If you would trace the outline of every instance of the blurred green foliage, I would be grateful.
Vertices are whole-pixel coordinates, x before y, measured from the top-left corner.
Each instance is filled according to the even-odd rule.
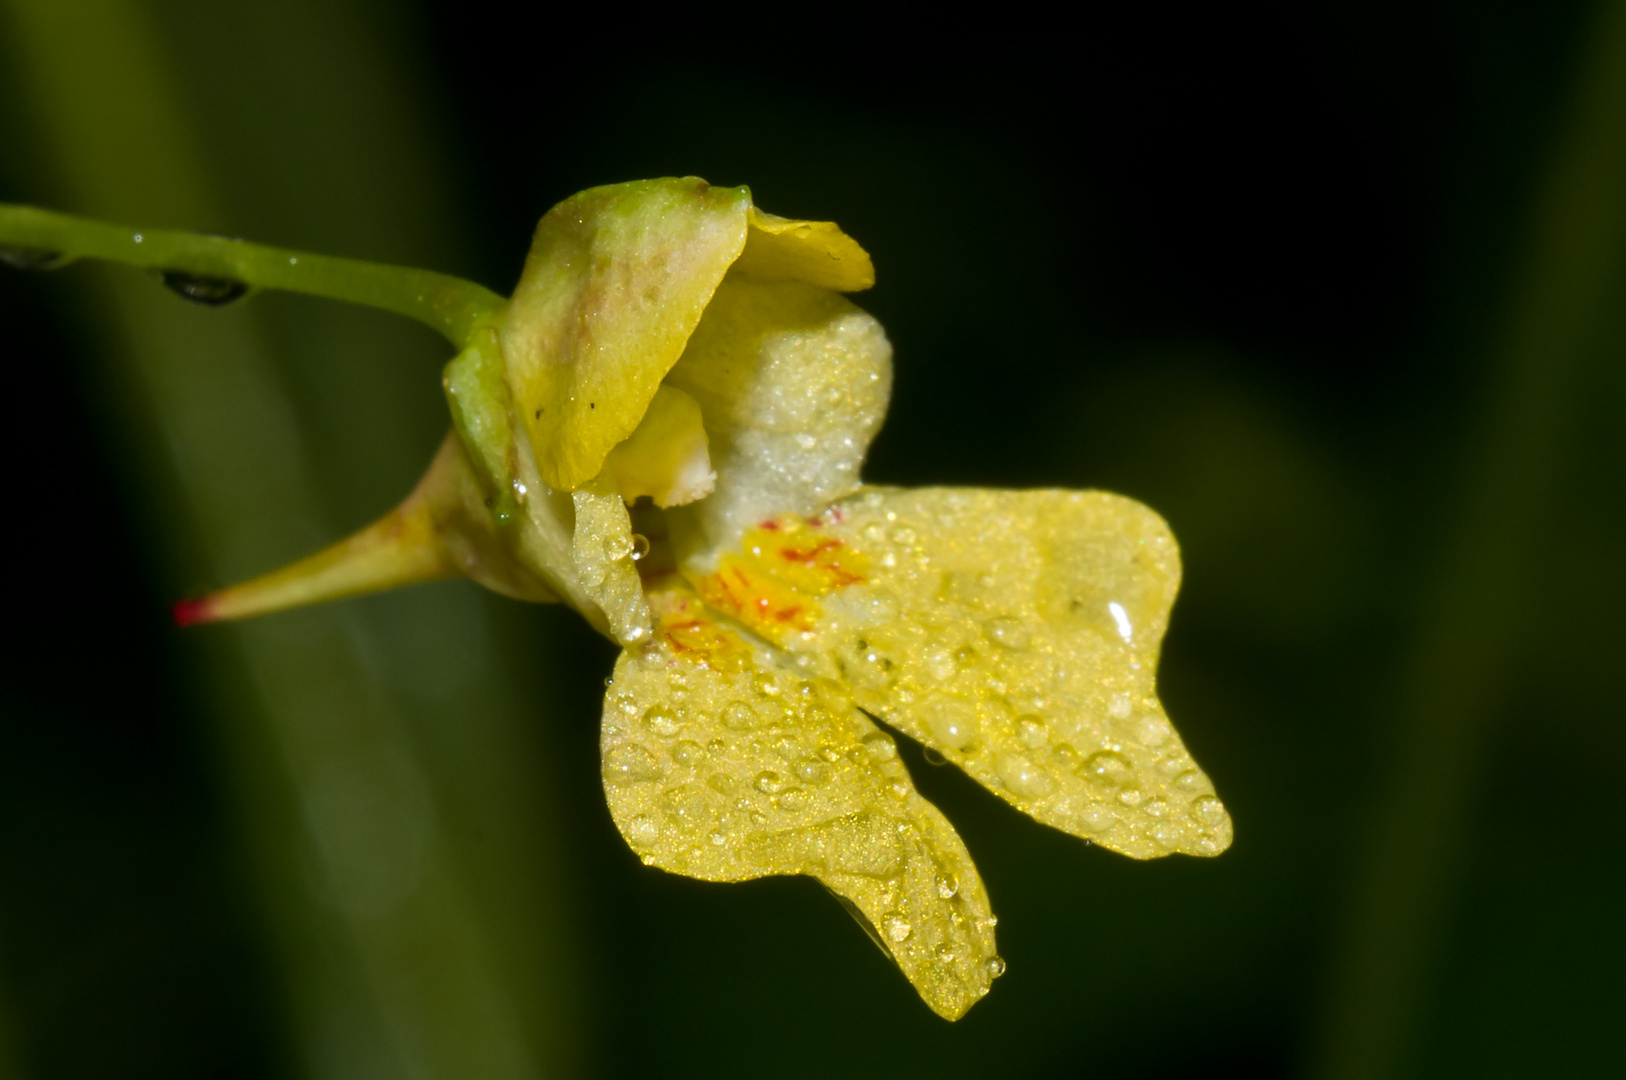
[[[1623,646],[1626,288],[1626,53],[1620,3],[1429,4],[1093,12],[1076,35],[1004,12],[965,28],[806,12],[808,26],[686,11],[640,26],[587,10],[503,22],[477,4],[9,0],[0,6],[0,199],[457,272],[507,291],[542,210],[589,184],[676,173],[750,185],[767,210],[838,222],[874,254],[880,284],[864,298],[897,345],[897,395],[867,475],[879,482],[1101,486],[1146,500],[1174,526],[1188,567],[1160,675],[1169,712],[1234,813],[1238,842],[1223,858],[1134,864],[1032,824],[952,771],[909,758],[920,787],[954,819],[989,883],[1010,972],[960,1024],[940,1023],[810,880],[712,886],[644,869],[613,832],[598,785],[597,704],[613,652],[566,611],[519,606],[454,582],[200,633],[167,626],[170,599],[279,563],[376,516],[407,490],[445,429],[436,340],[387,316],[274,295],[215,312],[185,306],[139,274],[92,267],[0,279],[15,421],[6,428],[11,531],[22,550],[0,706],[0,1059],[22,1076],[924,1075],[1607,1076],[1618,1068],[1626,847],[1617,777],[1626,749],[1613,665]]]

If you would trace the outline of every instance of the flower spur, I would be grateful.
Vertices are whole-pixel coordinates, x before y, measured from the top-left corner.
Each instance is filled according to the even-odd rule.
[[[895,489],[862,485],[858,471],[890,396],[891,349],[878,323],[843,297],[873,284],[869,256],[832,224],[781,219],[755,209],[748,191],[671,178],[589,189],[544,216],[516,292],[508,301],[458,279],[179,234],[130,232],[22,208],[0,208],[0,239],[16,261],[52,264],[87,255],[153,266],[181,294],[205,302],[236,298],[247,287],[290,288],[388,308],[435,325],[460,349],[443,375],[454,426],[416,490],[393,513],[352,537],[280,571],[176,607],[182,623],[232,619],[459,573],[521,600],[566,602],[623,647],[605,700],[601,743],[604,788],[615,825],[646,864],[713,882],[807,873],[829,887],[940,1016],[960,1017],[1002,972],[987,895],[966,848],[943,815],[916,792],[883,724],[915,739],[1033,818],[1134,858],[1222,852],[1232,840],[1229,816],[1169,723],[1154,690],[1157,654],[1180,577],[1177,547],[1162,520],[1137,502],[1103,492]]]

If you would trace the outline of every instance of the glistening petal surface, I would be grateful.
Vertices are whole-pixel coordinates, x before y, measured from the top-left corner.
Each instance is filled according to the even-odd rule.
[[[936,750],[992,791],[1038,820],[1132,857],[1219,854],[1233,839],[1230,817],[1168,720],[1154,688],[1158,651],[1181,574],[1177,548],[1162,519],[1135,501],[1102,492],[866,489],[811,521],[785,517],[751,533],[697,587],[710,603],[777,643],[805,669],[850,684],[861,707]]]
[[[891,739],[854,707],[848,690],[832,680],[804,678],[717,621],[675,577],[649,594],[658,622],[653,645],[621,654],[605,704],[602,744],[605,789],[613,818],[626,841],[652,866],[710,881],[735,881],[782,874],[809,874],[843,897],[933,1010],[953,1020],[983,996],[1004,965],[996,956],[989,901],[967,851],[947,820],[914,790]]]

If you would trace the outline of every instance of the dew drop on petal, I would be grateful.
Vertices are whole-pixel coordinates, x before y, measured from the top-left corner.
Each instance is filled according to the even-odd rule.
[[[1103,750],[1089,755],[1080,767],[1079,773],[1087,779],[1101,785],[1117,787],[1133,783],[1134,771],[1128,761],[1120,754],[1114,751]]]
[[[1218,825],[1225,820],[1227,813],[1221,801],[1213,795],[1204,795],[1194,799],[1190,806],[1190,813],[1193,818],[1202,824],[1211,827]]]
[[[782,780],[778,773],[769,770],[765,770],[758,773],[754,779],[754,785],[758,790],[768,794],[773,794],[779,791],[783,785]]]
[[[912,932],[912,926],[908,920],[898,913],[890,913],[883,917],[881,928],[887,939],[894,943],[900,943],[908,939]]]
[[[1006,972],[1007,968],[1006,963],[1001,957],[995,956],[988,959],[985,963],[985,967],[988,974],[991,979],[1000,977]]]
[[[724,725],[733,730],[748,730],[756,724],[757,716],[750,706],[740,701],[731,701],[724,706],[721,714]]]
[[[959,881],[953,874],[946,874],[938,877],[936,884],[937,892],[940,898],[945,900],[953,898],[959,892]]]
[[[606,782],[619,786],[657,779],[661,776],[661,769],[653,756],[643,747],[635,744],[624,743],[610,749],[604,756],[603,772]]]
[[[963,749],[978,736],[976,711],[969,703],[953,698],[939,698],[927,703],[921,710],[926,726],[938,743],[950,749]]]
[[[1031,634],[1021,620],[1011,617],[1001,617],[989,620],[984,625],[984,632],[988,640],[1009,650],[1018,651],[1024,650],[1030,645]]]
[[[865,749],[873,760],[882,763],[889,762],[897,758],[897,750],[895,742],[888,736],[877,732],[864,737],[862,742]]]
[[[821,784],[826,782],[830,779],[831,773],[830,767],[822,761],[807,760],[798,762],[795,767],[795,771],[799,779],[805,783],[814,784]]]
[[[1167,721],[1153,714],[1143,714],[1132,721],[1130,727],[1133,737],[1141,744],[1151,748],[1161,746],[1169,737],[1171,730]]]
[[[645,848],[654,846],[660,838],[659,825],[653,817],[647,814],[635,815],[627,824],[627,839],[634,847]]]
[[[673,736],[681,728],[681,722],[677,715],[670,707],[663,705],[653,705],[643,713],[643,723],[654,734],[665,737]]]
[[[1014,794],[1024,798],[1039,798],[1049,793],[1053,786],[1050,778],[1021,755],[1008,752],[999,756],[996,769],[1004,786]]]
[[[1018,735],[1023,744],[1032,749],[1037,749],[1045,745],[1049,736],[1048,730],[1041,718],[1036,715],[1030,714],[1018,718]]]
[[[700,765],[705,759],[706,755],[704,750],[698,743],[691,740],[681,740],[672,747],[671,756],[675,763],[683,767],[692,767]]]

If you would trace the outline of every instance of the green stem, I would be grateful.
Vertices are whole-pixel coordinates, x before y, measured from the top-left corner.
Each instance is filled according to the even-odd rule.
[[[96,258],[222,282],[302,293],[374,307],[410,317],[433,328],[461,349],[475,328],[505,302],[501,296],[473,282],[435,272],[282,249],[234,239],[167,230],[135,229],[14,204],[0,204],[0,244],[17,249],[55,265],[81,258]]]

